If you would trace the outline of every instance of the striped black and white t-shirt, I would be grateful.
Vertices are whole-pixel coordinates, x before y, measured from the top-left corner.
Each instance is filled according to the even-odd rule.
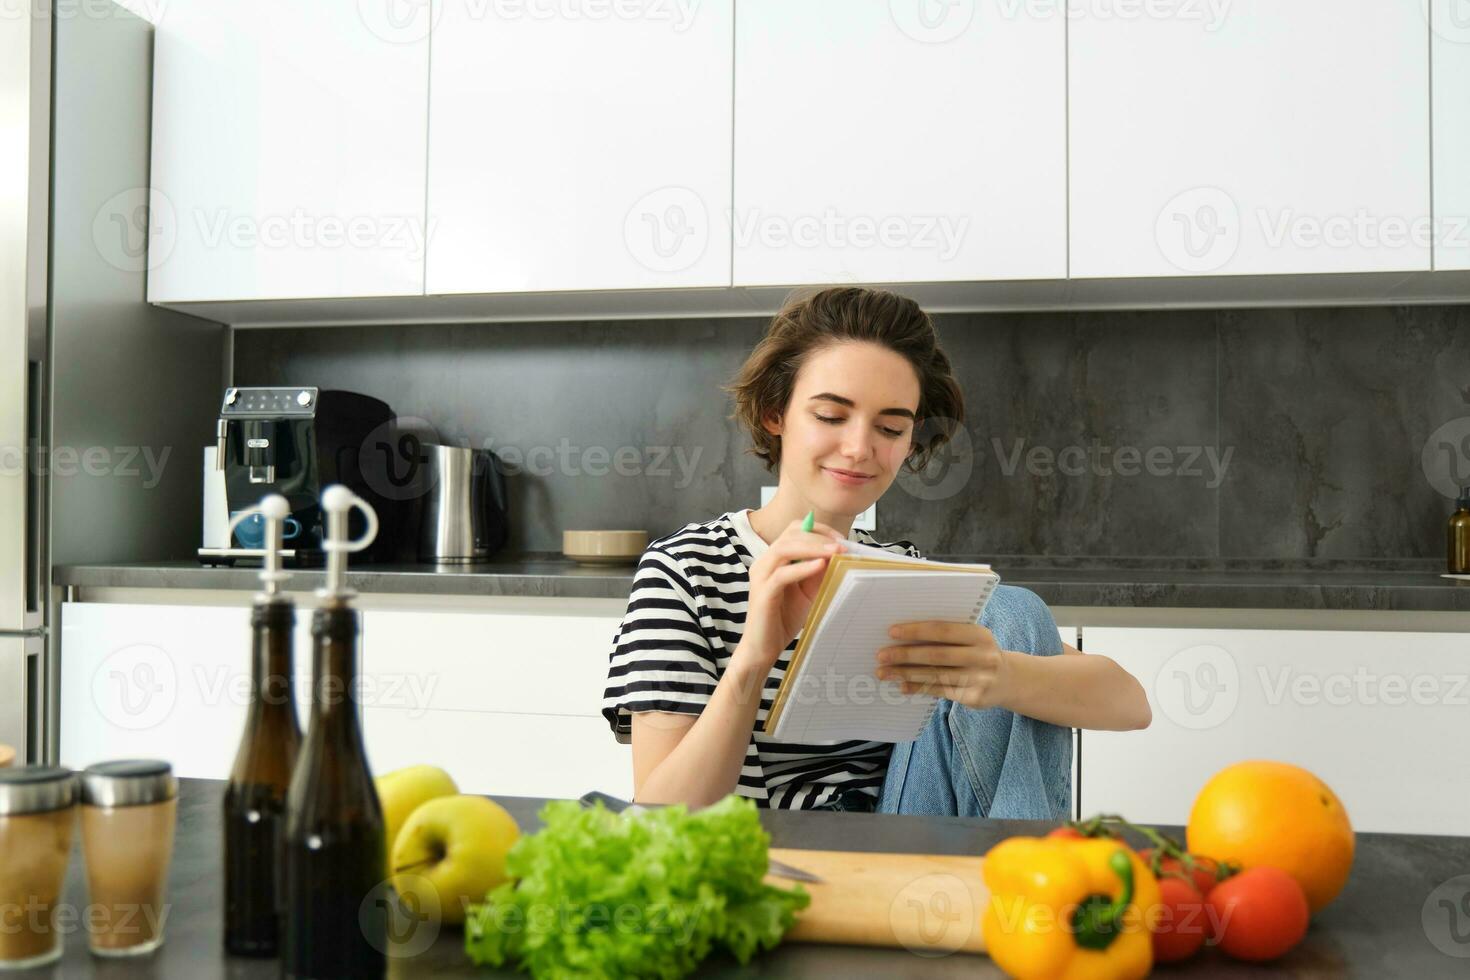
[[[742,509],[703,523],[691,523],[649,545],[639,561],[625,616],[615,637],[602,711],[616,735],[630,734],[632,714],[643,710],[699,714],[711,698],[743,633],[748,595],[748,569],[768,545],[751,528],[747,511]],[[846,790],[857,790],[877,799],[891,752],[891,743],[856,741],[793,743],[771,739],[760,732],[800,634],[777,660],[766,679],[755,726],[735,792],[765,807],[803,809],[819,806]],[[852,529],[851,540],[921,558],[918,549],[906,541],[881,543],[863,530]]]

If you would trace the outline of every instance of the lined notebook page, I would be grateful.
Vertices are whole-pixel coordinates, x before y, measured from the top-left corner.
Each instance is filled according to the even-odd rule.
[[[973,569],[990,569],[989,564],[965,563],[951,563],[907,555],[855,541],[844,542],[843,552],[854,556],[878,559],[887,562],[894,562],[931,567],[944,567]]]
[[[915,739],[929,721],[937,699],[927,694],[903,695],[897,682],[878,682],[874,676],[877,650],[892,643],[887,631],[894,623],[927,620],[976,623],[998,579],[992,574],[854,569],[845,574],[807,649],[772,737],[785,741],[802,742],[853,739],[894,742]]]

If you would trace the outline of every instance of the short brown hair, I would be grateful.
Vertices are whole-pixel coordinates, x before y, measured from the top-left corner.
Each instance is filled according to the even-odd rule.
[[[938,345],[938,334],[929,316],[912,300],[887,291],[858,287],[829,287],[807,297],[791,299],[775,317],[735,378],[723,387],[734,396],[735,411],[733,415],[751,434],[755,445],[748,451],[765,461],[768,471],[780,463],[781,439],[766,430],[764,420],[785,415],[800,367],[811,354],[844,342],[874,343],[901,355],[912,365],[919,380],[920,394],[913,443],[905,463],[913,472],[922,470],[936,451],[948,441],[964,419],[963,396],[947,356]]]

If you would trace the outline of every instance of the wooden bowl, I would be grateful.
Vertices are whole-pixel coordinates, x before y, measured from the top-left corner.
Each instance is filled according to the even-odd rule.
[[[642,530],[564,530],[563,535],[563,555],[579,563],[601,565],[635,564],[648,545],[648,533]]]

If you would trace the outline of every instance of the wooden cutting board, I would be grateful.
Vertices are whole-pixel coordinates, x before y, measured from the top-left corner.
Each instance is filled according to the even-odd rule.
[[[770,857],[823,878],[822,884],[801,882],[812,898],[787,936],[787,941],[896,947],[932,956],[960,951],[979,953],[986,951],[979,920],[989,895],[981,875],[982,857],[801,850],[771,848]],[[767,881],[788,888],[794,882],[771,874]]]

